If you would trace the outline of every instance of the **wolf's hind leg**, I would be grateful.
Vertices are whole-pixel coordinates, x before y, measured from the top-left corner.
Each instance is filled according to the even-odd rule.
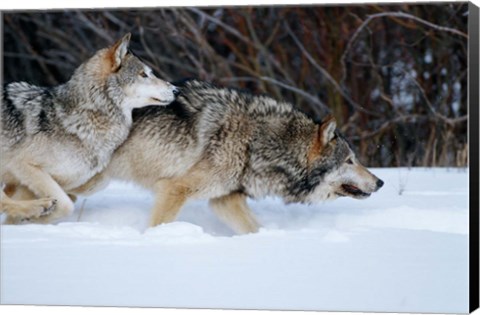
[[[152,212],[150,222],[150,227],[153,227],[163,223],[168,223],[174,221],[181,208],[191,193],[191,189],[181,180],[165,179],[157,182],[155,189],[156,193],[155,198],[155,203]]]
[[[43,215],[47,215],[52,211],[57,201],[51,198],[46,198],[27,200],[13,200],[2,190],[0,193],[0,212],[4,212],[8,215],[5,222],[7,224],[12,224],[17,223],[26,218],[39,217]]]
[[[16,184],[14,189],[10,195],[8,192],[6,192],[12,199],[17,200],[31,200],[38,199],[38,197],[30,190],[25,186],[20,184]],[[6,188],[8,188],[9,184],[8,183]],[[7,191],[7,189],[4,190]]]
[[[84,184],[76,188],[69,190],[68,193],[69,198],[74,202],[77,200],[77,195],[90,195],[101,190],[105,188],[109,182],[107,176],[103,173],[98,173]]]
[[[258,232],[260,226],[247,204],[245,195],[241,193],[232,193],[221,197],[210,199],[210,205],[218,217],[238,234],[245,234]]]
[[[30,219],[30,222],[43,223],[49,223],[57,219],[70,215],[74,209],[74,204],[68,196],[55,180],[50,175],[40,168],[29,164],[25,164],[16,167],[12,172],[15,177],[24,185],[37,196],[44,196],[50,198],[56,199],[57,202],[54,209],[50,214]]]

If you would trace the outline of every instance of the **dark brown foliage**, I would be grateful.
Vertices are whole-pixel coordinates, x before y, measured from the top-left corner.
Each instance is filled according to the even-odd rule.
[[[160,77],[172,81],[192,77],[213,81],[218,84],[248,89],[255,93],[267,93],[278,99],[288,100],[318,118],[330,112],[336,117],[343,132],[352,142],[363,162],[370,166],[465,166],[467,162],[467,33],[468,5],[464,2],[420,5],[411,4],[393,5],[206,8],[113,10],[11,13],[4,13],[4,82],[25,81],[41,85],[54,85],[66,81],[77,66],[96,50],[113,42],[127,32],[133,32],[133,50],[156,70]]]

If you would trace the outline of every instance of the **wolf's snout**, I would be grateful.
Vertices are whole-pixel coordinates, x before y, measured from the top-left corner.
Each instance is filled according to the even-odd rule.
[[[384,182],[380,179],[378,179],[376,183],[377,189],[381,188],[384,184]]]

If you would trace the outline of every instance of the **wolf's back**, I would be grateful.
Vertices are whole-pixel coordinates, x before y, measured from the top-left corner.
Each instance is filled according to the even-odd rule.
[[[3,91],[3,97],[6,102],[10,102],[19,110],[23,110],[27,106],[35,106],[35,104],[41,104],[41,100],[45,95],[46,89],[24,82],[14,82],[8,84],[4,86]]]
[[[8,146],[18,142],[25,137],[26,133],[25,126],[25,107],[29,100],[35,100],[41,93],[38,88],[27,83],[23,82],[14,82],[3,86],[0,108],[0,127],[2,146]]]
[[[173,84],[180,88],[180,94],[177,99],[177,102],[180,103],[184,110],[191,114],[197,113],[203,109],[207,103],[218,102],[218,97],[220,89],[208,82],[198,80],[194,79],[187,79]]]
[[[1,107],[0,111],[1,115],[1,122],[0,127],[2,135],[2,140],[10,144],[16,143],[23,139],[28,134],[35,134],[39,132],[46,132],[50,131],[52,127],[51,123],[55,116],[53,106],[49,89],[40,87],[23,82],[14,82],[4,86],[2,96]]]

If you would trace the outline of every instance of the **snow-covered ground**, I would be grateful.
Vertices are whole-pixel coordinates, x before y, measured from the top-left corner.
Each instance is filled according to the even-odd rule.
[[[185,206],[177,222],[152,228],[146,228],[153,197],[150,193],[132,185],[116,182],[100,193],[77,201],[77,209],[73,216],[56,225],[1,226],[1,304],[24,304],[181,307],[261,309],[465,313],[468,309],[468,170],[462,169],[372,169],[384,181],[386,186],[367,200],[340,199],[312,206],[300,205],[286,205],[274,198],[249,202],[264,227],[259,233],[235,237],[209,210],[206,201],[192,201]]]

